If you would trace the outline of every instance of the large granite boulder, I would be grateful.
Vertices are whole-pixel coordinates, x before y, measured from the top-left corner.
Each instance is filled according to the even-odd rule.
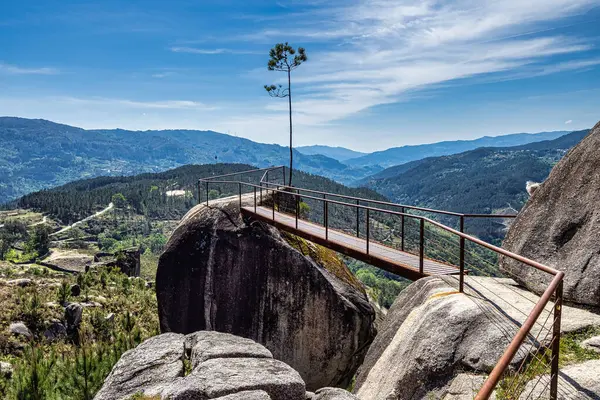
[[[585,305],[600,306],[600,215],[600,123],[593,128],[590,134],[568,153],[553,169],[549,177],[531,197],[510,228],[503,245],[508,250],[565,272],[564,295],[566,300]],[[510,259],[503,258],[499,261],[501,270],[532,291],[540,294],[547,287],[550,276]]]
[[[265,346],[275,358],[288,364],[300,373],[310,391],[329,386],[347,386],[361,362],[375,333],[373,325],[375,314],[362,287],[347,278],[352,276],[344,265],[341,271],[338,265],[330,270],[292,246],[278,230],[266,224],[242,217],[237,197],[195,207],[183,219],[169,241],[159,262],[156,283],[161,332],[191,333],[200,330],[225,332],[251,339]]]
[[[159,394],[177,378],[183,376],[184,372],[185,336],[180,334],[168,333],[148,339],[137,347],[124,353],[105,381],[103,386],[93,400],[117,400],[126,399],[137,393],[142,393],[149,396],[154,396]]]
[[[431,277],[419,280],[412,284],[400,294],[389,311],[379,333],[370,348],[363,364],[358,371],[354,393],[361,399],[387,399],[391,400],[418,399],[429,399],[432,393],[449,394],[448,388],[457,374],[463,371],[476,371],[489,374],[505,350],[517,329],[508,318],[505,323],[496,316],[497,311],[488,300],[458,292],[455,277]],[[523,358],[516,358],[512,364],[518,363]]]
[[[318,390],[316,395],[308,393],[304,382],[298,373],[285,363],[272,358],[269,351],[259,344],[244,338],[222,333],[205,331],[186,335],[166,333],[147,340],[136,348],[125,353],[117,363],[94,400],[126,400],[137,394],[162,400],[204,400],[211,399],[234,400],[306,400],[307,398],[348,400],[357,398],[342,389],[325,388]],[[191,365],[191,371],[186,371],[185,364]]]

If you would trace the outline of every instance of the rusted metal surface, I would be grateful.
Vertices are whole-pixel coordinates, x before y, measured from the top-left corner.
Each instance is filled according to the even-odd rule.
[[[551,377],[550,396],[552,400],[557,400],[558,392],[559,365],[560,345],[560,338],[561,334],[560,332],[563,298],[563,280],[561,280],[557,286],[555,295],[554,316],[553,328],[552,345]]]

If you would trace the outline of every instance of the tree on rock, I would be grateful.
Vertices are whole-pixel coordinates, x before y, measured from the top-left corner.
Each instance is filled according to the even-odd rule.
[[[291,72],[300,66],[304,62],[308,60],[304,48],[299,47],[296,55],[296,50],[286,42],[276,44],[270,51],[270,58],[268,62],[268,70],[273,71],[286,72],[288,80],[287,88],[283,88],[282,85],[264,85],[265,89],[271,97],[288,98],[289,108],[290,149],[289,185],[292,185],[293,156],[292,110]]]

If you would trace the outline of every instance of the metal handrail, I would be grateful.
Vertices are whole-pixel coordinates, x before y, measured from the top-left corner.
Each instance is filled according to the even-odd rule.
[[[459,217],[476,218],[516,218],[517,214],[489,214],[467,213],[463,213],[427,208],[423,207],[406,205],[378,200],[366,199],[352,196],[333,193],[318,191],[310,189],[301,188],[290,186],[289,189],[305,192],[313,193],[327,196],[343,198],[356,201],[361,201],[400,208],[439,214]],[[277,185],[269,182],[261,182],[266,185]]]
[[[220,178],[234,176],[244,174],[255,173],[253,172],[268,171],[282,168],[286,168],[283,166],[272,166],[274,167],[260,168],[252,170],[248,170],[232,173],[225,174],[214,176],[202,178],[198,178],[200,182],[209,181]]]
[[[330,203],[355,208],[366,212],[366,254],[369,255],[369,220],[371,212],[379,212],[402,217],[402,228],[404,232],[404,217],[412,218],[420,222],[419,271],[423,275],[424,251],[424,227],[426,222],[459,237],[460,241],[460,264],[459,291],[464,292],[465,258],[465,242],[470,241],[496,253],[520,262],[554,276],[552,280],[505,351],[474,399],[479,400],[485,400],[489,398],[534,325],[554,294],[555,300],[553,330],[550,399],[556,400],[558,391],[558,359],[560,348],[560,331],[563,290],[564,273],[535,261],[493,245],[475,237],[464,233],[464,221],[465,217],[500,218],[515,218],[513,215],[467,214],[448,212],[367,199],[287,186],[285,184],[285,169],[283,185],[264,182],[262,178],[259,185],[240,181],[210,181],[216,183],[237,184],[239,189],[239,203],[241,209],[242,203],[242,186],[252,187],[254,191],[254,207],[255,213],[257,206],[257,188],[261,191],[262,200],[262,189],[276,193],[282,193],[295,197],[296,211],[296,227],[298,226],[300,197],[323,202],[325,235],[327,241],[328,235],[328,212]],[[360,201],[382,205],[401,207],[403,211],[409,209],[451,215],[460,217],[460,230],[454,229],[427,217],[363,205]],[[356,200],[356,204],[326,198],[327,196],[340,197],[346,199]],[[301,191],[323,195],[319,197],[300,194]],[[275,197],[272,202],[273,212],[273,220],[275,220]],[[359,231],[359,220],[357,216],[357,235]],[[402,238],[402,250],[404,250],[404,233]],[[214,178],[238,175],[239,173]],[[264,179],[268,171],[263,174]],[[295,193],[289,191],[295,189]]]

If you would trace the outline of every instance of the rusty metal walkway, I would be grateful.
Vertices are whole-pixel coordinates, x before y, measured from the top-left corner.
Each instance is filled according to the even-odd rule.
[[[424,258],[423,263],[423,272],[420,272],[420,256],[388,247],[374,242],[368,242],[364,239],[331,229],[326,230],[324,226],[300,219],[296,220],[295,216],[277,211],[273,213],[272,209],[263,206],[251,207],[242,207],[242,212],[247,215],[314,242],[357,259],[368,263],[409,279],[418,279],[424,276],[435,275],[451,275],[460,273],[459,267]]]

